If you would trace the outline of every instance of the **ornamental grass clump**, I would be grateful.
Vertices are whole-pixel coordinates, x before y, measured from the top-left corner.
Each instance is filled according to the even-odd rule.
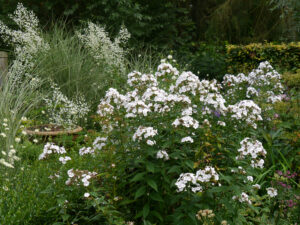
[[[22,83],[16,82],[15,76],[6,76],[2,81],[0,88],[0,144],[1,148],[0,153],[0,163],[7,167],[13,168],[15,161],[21,160],[17,155],[17,148],[22,140],[26,133],[19,131],[24,127],[21,123],[22,119],[24,120],[27,113],[35,107],[39,103],[42,101],[42,96],[38,95],[40,86],[44,82],[40,81],[36,86],[32,86],[32,77],[24,77]]]
[[[14,48],[14,59],[8,70],[9,83],[5,83],[4,85],[11,85],[10,90],[15,89],[23,89],[24,84],[28,84],[32,90],[29,91],[30,94],[34,92],[39,93],[40,97],[49,96],[44,98],[47,109],[48,109],[50,122],[55,124],[62,125],[66,127],[71,127],[78,122],[79,119],[85,117],[89,109],[87,104],[84,99],[78,97],[73,101],[68,99],[61,91],[57,84],[52,82],[51,89],[46,89],[46,91],[50,91],[50,94],[43,91],[41,87],[42,80],[48,80],[39,76],[38,61],[40,55],[46,55],[50,48],[49,44],[43,39],[41,30],[39,28],[39,23],[37,18],[32,11],[27,10],[21,3],[19,3],[13,15],[9,15],[19,28],[19,30],[13,30],[8,27],[0,20],[0,35],[3,40]]]

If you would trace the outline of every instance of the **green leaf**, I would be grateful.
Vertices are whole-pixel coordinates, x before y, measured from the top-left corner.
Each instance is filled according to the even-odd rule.
[[[163,218],[159,212],[155,211],[151,211],[151,215],[152,214],[156,217],[162,222],[163,222]]]
[[[146,220],[144,220],[143,223],[143,225],[152,225],[152,223]]]
[[[145,195],[146,190],[146,186],[144,186],[140,187],[136,192],[135,195],[135,199],[136,199],[143,195],[144,193]]]
[[[157,185],[155,181],[151,179],[147,179],[147,184],[151,187],[156,191],[158,191]]]
[[[154,173],[155,172],[155,168],[154,164],[150,162],[146,162],[146,167],[147,171]]]
[[[163,202],[163,200],[159,193],[157,192],[153,192],[150,194],[150,198],[155,201],[162,202]]]
[[[180,171],[180,167],[178,166],[172,166],[168,171],[168,175],[170,173],[174,173],[174,172],[178,173],[182,172]]]
[[[186,163],[185,164],[191,169],[193,169],[194,165],[194,163],[192,161],[188,160],[184,162]]]
[[[150,211],[149,203],[148,202],[145,206],[144,204],[143,211],[143,218],[146,218],[148,215]]]
[[[122,201],[121,201],[119,205],[123,205],[132,204],[130,203],[137,201],[135,200],[131,200],[127,199]]]
[[[134,182],[138,181],[143,180],[146,173],[147,172],[143,172],[136,174],[130,181],[130,182]]]
[[[62,215],[62,217],[63,221],[67,221],[70,216],[71,215],[66,214],[64,215]]]

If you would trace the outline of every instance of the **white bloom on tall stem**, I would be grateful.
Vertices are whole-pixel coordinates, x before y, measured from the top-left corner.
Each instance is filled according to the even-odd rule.
[[[93,57],[98,64],[105,62],[110,67],[119,69],[124,72],[125,68],[125,57],[126,51],[120,46],[126,44],[130,37],[130,34],[126,28],[122,26],[119,33],[117,37],[112,42],[108,34],[103,26],[95,24],[91,22],[88,22],[88,26],[82,30],[76,33],[79,39],[90,52]]]

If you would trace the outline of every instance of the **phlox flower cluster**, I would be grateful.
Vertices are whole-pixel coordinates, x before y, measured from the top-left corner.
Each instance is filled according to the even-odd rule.
[[[192,192],[203,192],[203,187],[199,184],[202,183],[207,183],[211,182],[213,183],[219,180],[219,176],[216,172],[214,168],[209,166],[206,166],[204,170],[199,170],[195,173],[197,174],[189,173],[182,173],[175,183],[178,192],[187,191],[185,190],[191,189]]]
[[[225,105],[226,100],[225,100],[221,94],[217,93],[209,93],[206,95],[201,95],[200,97],[200,101],[203,102],[204,106],[202,112],[202,114],[210,114],[214,111],[216,111],[223,115],[225,115],[227,110],[227,108]]]
[[[277,189],[270,187],[265,190],[267,190],[267,194],[271,197],[273,197],[277,196],[278,192],[277,194]]]
[[[183,143],[187,142],[192,143],[195,141],[189,136],[187,137],[185,137],[181,139],[181,142]]]
[[[12,63],[10,67],[8,72],[8,76],[13,77],[16,81],[25,76],[29,76],[32,77],[31,72],[35,65],[34,56],[39,52],[47,51],[49,49],[49,45],[42,39],[38,25],[39,21],[32,11],[28,11],[22,4],[23,3],[18,3],[17,7],[13,14],[9,16],[17,25],[21,30],[12,30],[1,21],[0,22],[0,35],[3,40],[8,44],[14,47],[15,58]],[[35,78],[35,82],[39,79]]]
[[[69,161],[72,159],[68,156],[64,156],[66,157],[59,157],[59,161],[63,164],[66,164],[68,160]]]
[[[191,127],[195,129],[199,128],[199,122],[190,116],[184,116],[180,118],[178,118],[171,124],[175,127],[178,127],[179,125],[183,126],[187,128],[190,128]]]
[[[152,127],[144,127],[140,126],[136,131],[132,137],[133,141],[143,141],[141,140],[146,139],[146,143],[149,145],[154,145],[156,142],[150,139],[147,139],[153,137],[157,135],[158,131]]]
[[[190,93],[195,96],[198,91],[201,84],[198,77],[192,73],[190,72],[183,72],[177,79],[175,85],[170,88],[170,92],[174,92],[174,90],[178,90],[176,91],[181,94]]]
[[[107,138],[105,137],[97,137],[93,142],[93,146],[91,147],[83,147],[79,149],[79,155],[81,155],[81,156],[89,154],[94,155],[96,152],[96,150],[101,150],[106,144]]]
[[[256,129],[258,122],[262,120],[261,109],[253,100],[237,98],[231,99],[222,93],[221,85],[215,80],[201,80],[191,72],[180,72],[170,64],[163,61],[154,74],[145,74],[135,71],[128,75],[126,92],[121,94],[115,89],[109,89],[99,105],[97,111],[101,119],[102,131],[110,143],[116,143],[115,135],[110,135],[111,130],[132,134],[132,143],[128,143],[127,149],[143,149],[145,143],[155,150],[157,160],[169,160],[174,148],[159,149],[164,143],[155,143],[163,140],[157,135],[164,135],[172,138],[173,133],[183,144],[181,150],[186,152],[185,148],[197,140],[200,128],[211,129],[215,127],[225,126],[234,120],[236,129],[244,128],[244,123]],[[219,180],[219,176],[214,168],[207,165],[204,170],[199,170],[195,173],[181,173],[175,183],[178,192],[190,190],[194,192],[202,192],[208,185],[214,185]],[[256,168],[263,168],[266,152],[261,143],[246,137],[241,143],[236,160],[249,160],[249,166]],[[243,74],[236,76],[227,76],[227,82],[232,84],[230,88],[239,90],[240,85],[248,85],[247,92],[249,96],[259,96],[261,92],[248,77]],[[245,183],[253,184],[253,188],[258,188],[258,184],[254,184],[254,178],[241,167],[233,172],[243,174]],[[234,197],[239,201],[251,204],[249,197],[244,191],[240,196]],[[104,147],[107,139],[100,143],[100,149]]]
[[[167,77],[170,77],[167,75],[171,75],[171,79],[174,80],[176,80],[179,74],[179,71],[174,67],[171,64],[164,62],[159,65],[156,73],[155,74],[156,77],[162,79],[162,81],[165,81]]]
[[[49,157],[49,155],[54,154],[65,154],[67,153],[64,147],[62,146],[54,145],[56,144],[52,143],[49,142],[44,145],[43,151],[39,156],[39,160],[41,160],[45,159]]]
[[[169,156],[167,152],[165,150],[161,150],[157,152],[156,158],[159,159],[169,160]]]
[[[94,149],[96,149],[101,150],[106,144],[107,138],[105,137],[98,137],[94,140],[93,145]]]
[[[83,156],[84,155],[89,154],[94,155],[95,151],[93,148],[89,147],[83,147],[79,149],[79,155]]]
[[[245,202],[249,204],[252,204],[251,200],[249,199],[249,195],[248,195],[244,192],[242,192],[241,195],[237,196],[233,196],[232,198],[233,200],[237,200],[242,203]]]
[[[227,90],[227,91],[232,98],[236,97],[240,93],[244,93],[245,96],[250,99],[255,98],[255,99],[259,98],[264,101],[266,99],[268,103],[274,103],[283,99],[283,94],[284,88],[281,82],[281,75],[271,66],[269,62],[265,61],[260,63],[257,69],[252,70],[247,76],[241,73],[236,76],[227,74],[223,78],[223,85]]]
[[[134,87],[138,89],[148,87],[157,86],[158,84],[156,78],[151,74],[143,74],[137,71],[134,71],[130,73],[129,72],[128,77],[127,83],[130,87]]]
[[[79,186],[81,184],[86,187],[89,186],[92,179],[96,178],[97,174],[96,172],[92,172],[85,170],[78,170],[71,169],[67,171],[68,179],[65,183],[67,185],[75,185]]]
[[[239,150],[238,148],[239,156],[237,156],[237,159],[243,159],[247,157],[250,157],[251,161],[251,166],[255,168],[263,168],[264,164],[264,160],[263,159],[261,159],[265,157],[267,153],[263,146],[262,147],[262,143],[257,140],[253,140],[247,137],[240,142],[241,147]]]
[[[228,110],[231,114],[231,117],[237,120],[242,123],[245,122],[249,125],[256,129],[257,127],[256,121],[257,122],[262,120],[261,113],[261,108],[251,100],[243,100],[234,105],[230,105],[228,106]]]
[[[104,27],[100,25],[95,24],[91,22],[89,22],[87,27],[82,30],[77,32],[77,35],[79,39],[90,52],[93,57],[98,64],[104,63],[112,68],[116,68],[122,71],[126,70],[125,69],[125,64],[124,59],[126,51],[120,46],[126,44],[130,37],[130,33],[128,31],[124,26],[120,29],[119,33],[116,38],[112,41],[109,36]]]
[[[210,81],[206,80],[199,81],[199,78],[190,72],[184,72],[180,74],[178,70],[168,63],[163,62],[158,67],[157,72],[153,74],[143,74],[137,71],[129,73],[127,82],[129,86],[128,92],[124,94],[120,94],[116,89],[110,88],[98,106],[98,113],[101,118],[101,124],[103,128],[103,132],[110,138],[109,132],[115,129],[126,127],[127,131],[135,131],[132,140],[140,142],[145,139],[146,143],[151,146],[155,146],[155,142],[152,138],[158,134],[159,130],[167,127],[182,128],[186,134],[180,138],[183,143],[193,143],[190,131],[199,129],[205,126],[211,127],[214,120],[210,120],[211,118],[220,117],[247,123],[256,128],[256,122],[262,119],[260,114],[261,110],[253,101],[249,100],[241,101],[234,105],[226,106],[226,101],[220,92],[221,85],[215,80]],[[149,126],[145,127],[140,123],[141,118],[155,122],[156,119],[163,118],[168,115],[175,120],[170,121],[162,119],[158,129]],[[221,126],[226,126],[226,122],[218,120],[217,124]],[[106,144],[101,142],[99,150]],[[240,75],[243,80],[248,80],[241,75]],[[136,128],[137,123],[141,125]],[[126,125],[123,124],[126,119]]]

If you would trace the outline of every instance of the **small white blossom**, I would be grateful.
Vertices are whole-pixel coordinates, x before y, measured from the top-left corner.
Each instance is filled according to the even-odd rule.
[[[181,139],[181,141],[182,143],[187,142],[192,143],[195,141],[189,136],[187,137],[185,137]]]
[[[251,176],[247,176],[247,180],[251,182],[253,182],[253,177]]]
[[[159,150],[161,151],[158,151],[156,157],[159,159],[169,160],[169,156],[167,152],[163,150]]]
[[[260,189],[262,187],[258,184],[253,185],[251,186],[256,189]]]
[[[46,159],[49,155],[54,154],[65,154],[66,152],[65,148],[63,147],[58,146],[53,143],[49,143],[49,142],[44,145],[43,153],[39,155],[39,160]]]
[[[201,183],[205,183],[218,181],[219,180],[219,176],[216,172],[214,168],[209,166],[206,166],[204,170],[199,170],[195,173],[197,174],[189,173],[182,173],[180,176],[177,180],[175,184],[177,187],[177,191],[180,192],[184,191],[190,188],[194,192],[203,192],[203,187],[199,184]]]
[[[273,197],[277,196],[277,189],[270,187],[265,190],[267,190],[267,194],[271,197]]]
[[[66,157],[60,157],[59,160],[62,164],[66,164],[67,162],[68,161],[72,159],[68,156],[64,156]]]

